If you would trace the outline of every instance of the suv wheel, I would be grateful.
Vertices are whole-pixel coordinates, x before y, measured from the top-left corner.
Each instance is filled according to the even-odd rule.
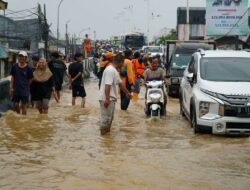
[[[196,115],[195,109],[193,107],[192,109],[190,121],[191,123],[191,127],[192,127],[195,134],[200,132],[200,130],[197,124]]]

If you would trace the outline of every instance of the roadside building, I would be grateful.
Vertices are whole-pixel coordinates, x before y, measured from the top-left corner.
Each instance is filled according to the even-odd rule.
[[[190,36],[189,37],[190,40],[203,40],[205,37],[205,17],[206,11],[204,7],[190,7],[189,12],[190,16],[189,17]],[[177,10],[177,31],[178,39],[180,40],[184,40],[185,38],[185,27],[187,23],[187,19],[186,13],[187,15],[186,8],[184,7],[179,7]]]
[[[6,76],[6,60],[8,56],[6,50],[6,48],[4,46],[0,45],[0,79]]]
[[[209,37],[211,38],[206,37],[206,33],[205,29],[206,23],[206,8],[204,7],[190,7],[189,10],[189,26],[190,32],[189,39],[192,40],[204,40],[208,39],[215,40],[217,43],[217,47],[220,49],[241,49],[250,48],[250,29],[248,36],[225,36]],[[184,40],[185,38],[185,27],[187,23],[186,15],[187,17],[186,7],[181,7],[177,8],[177,35],[179,40]],[[248,18],[248,24],[250,27],[250,16]],[[250,14],[250,9],[248,14],[250,15]]]

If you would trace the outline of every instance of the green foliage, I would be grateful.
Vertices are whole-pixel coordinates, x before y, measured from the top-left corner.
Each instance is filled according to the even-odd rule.
[[[158,38],[157,41],[158,45],[163,44],[164,44],[165,41],[170,40],[177,40],[177,33],[175,29],[172,29],[168,35],[164,36]]]

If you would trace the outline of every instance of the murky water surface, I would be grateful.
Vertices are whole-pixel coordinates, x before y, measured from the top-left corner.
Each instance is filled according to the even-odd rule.
[[[86,108],[82,109],[78,106],[71,108],[71,94],[69,90],[64,91],[61,103],[57,104],[52,100],[49,116],[38,115],[36,110],[30,109],[27,117],[19,116],[12,112],[8,112],[5,117],[0,118],[0,190],[16,189],[21,190],[42,190],[46,189],[59,190],[144,190],[245,190],[250,190],[250,138],[236,138],[220,137],[209,135],[194,135],[187,121],[179,116],[179,107],[177,99],[170,99],[168,106],[168,115],[165,119],[157,120],[150,120],[145,117],[143,111],[143,94],[137,103],[133,103],[127,112],[120,111],[118,104],[111,134],[103,137],[99,136],[99,109],[97,87],[97,83],[92,81],[86,84],[88,95]]]

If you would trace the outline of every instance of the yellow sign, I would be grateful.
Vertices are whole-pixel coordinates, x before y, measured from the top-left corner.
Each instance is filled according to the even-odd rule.
[[[1,0],[0,1],[0,10],[4,10],[8,8],[7,7],[8,3]]]

